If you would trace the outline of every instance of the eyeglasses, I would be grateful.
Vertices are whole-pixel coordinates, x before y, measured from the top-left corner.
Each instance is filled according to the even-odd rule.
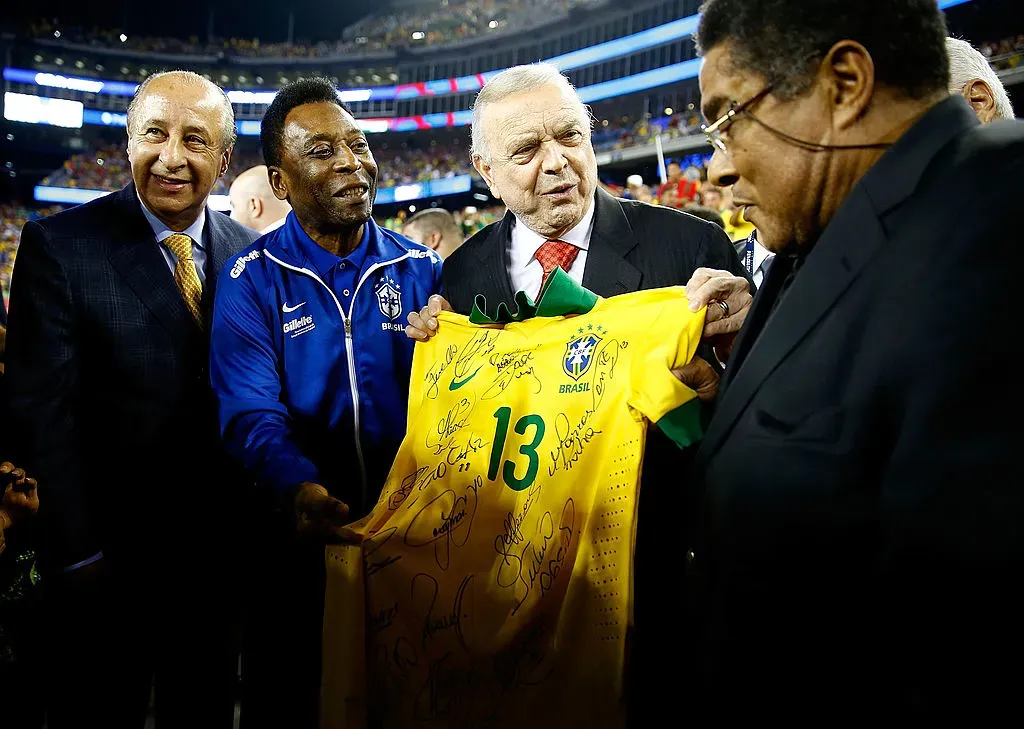
[[[891,146],[892,142],[880,142],[844,145],[830,145],[804,140],[790,135],[769,125],[755,117],[750,110],[752,106],[762,99],[774,88],[770,85],[746,101],[740,104],[732,102],[729,109],[725,114],[710,125],[705,125],[700,128],[706,136],[709,143],[722,152],[729,153],[726,144],[721,136],[730,126],[738,115],[745,112],[751,120],[774,136],[789,144],[809,151],[818,152],[840,150],[886,149]]]
[[[769,85],[743,103],[732,102],[727,112],[711,124],[701,126],[701,130],[705,135],[709,143],[723,152],[728,152],[727,146],[721,135],[731,126],[736,116],[748,110],[755,104],[766,96],[774,88]]]

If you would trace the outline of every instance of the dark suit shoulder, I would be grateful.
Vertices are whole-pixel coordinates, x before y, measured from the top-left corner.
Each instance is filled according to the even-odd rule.
[[[95,199],[86,203],[59,212],[36,221],[51,238],[77,238],[92,237],[97,231],[101,235],[112,228],[119,214],[123,213],[124,200],[120,196],[121,190]]]
[[[655,205],[638,201],[620,199],[616,198],[628,220],[635,231],[656,229],[660,231],[673,230],[684,236],[693,235],[699,237],[704,234],[710,229],[717,227],[712,223],[680,210],[668,207]]]
[[[944,155],[949,161],[949,173],[958,179],[961,184],[965,180],[984,180],[984,185],[962,185],[963,189],[955,191],[958,197],[973,187],[978,198],[988,201],[991,195],[1014,190],[1013,199],[1017,198],[1021,186],[1024,182],[1020,172],[1024,169],[1024,122],[1004,120],[973,128],[958,137],[952,146],[952,154]]]
[[[454,279],[452,276],[472,269],[476,264],[476,260],[481,250],[491,243],[493,237],[496,233],[501,220],[488,225],[470,237],[449,256],[445,259],[442,270],[443,284],[446,288],[454,280],[460,280],[465,276],[459,275]]]
[[[500,220],[487,225],[469,238],[450,255],[445,261],[445,266],[460,267],[466,265],[470,265],[471,260],[470,256],[473,255],[489,242],[496,233],[501,222]]]
[[[222,213],[209,209],[207,210],[208,222],[211,226],[211,232],[228,240],[238,252],[254,243],[262,235],[258,232],[244,226]]]

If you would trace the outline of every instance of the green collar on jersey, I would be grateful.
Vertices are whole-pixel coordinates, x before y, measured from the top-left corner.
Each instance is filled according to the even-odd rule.
[[[469,319],[472,324],[506,324],[536,317],[549,317],[588,313],[596,304],[600,297],[575,282],[561,267],[556,266],[545,282],[540,293],[539,299],[536,303],[522,290],[515,294],[516,313],[511,313],[504,302],[500,302],[492,317],[487,314],[486,298],[482,295],[476,295]]]

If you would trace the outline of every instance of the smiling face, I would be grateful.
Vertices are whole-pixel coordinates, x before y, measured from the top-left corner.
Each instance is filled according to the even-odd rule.
[[[546,85],[535,90],[511,95],[483,108],[482,120],[489,159],[474,157],[474,164],[494,194],[533,231],[549,238],[557,238],[574,227],[585,215],[594,199],[597,177],[597,163],[590,139],[589,123],[577,99],[557,85]]]
[[[170,74],[153,80],[137,103],[129,134],[128,153],[133,179],[141,200],[152,213],[173,230],[182,231],[197,220],[216,181],[226,171],[232,149],[224,147],[223,134],[226,110],[222,94],[212,85],[196,83]]]
[[[298,105],[287,114],[283,131],[280,167],[271,167],[271,182],[277,196],[288,199],[300,224],[308,230],[326,233],[350,230],[362,226],[370,217],[376,192],[378,170],[365,136],[351,115],[335,104],[327,102]]]

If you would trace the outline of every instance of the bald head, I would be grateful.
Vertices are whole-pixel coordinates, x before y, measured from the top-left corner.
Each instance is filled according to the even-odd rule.
[[[224,149],[232,148],[237,138],[233,110],[231,103],[224,90],[204,77],[192,71],[177,70],[153,74],[147,78],[136,88],[127,110],[127,128],[130,137],[135,126],[139,121],[139,110],[148,94],[154,91],[159,92],[168,89],[184,88],[193,91],[195,95],[202,99],[205,106],[215,106],[220,108],[221,118],[221,144]]]
[[[435,251],[444,259],[463,243],[463,237],[461,229],[450,212],[440,208],[430,208],[416,214],[405,223],[402,232],[408,238]]]
[[[266,165],[258,165],[242,172],[236,177],[229,190],[229,197],[231,205],[231,218],[243,225],[257,231],[261,232],[283,218],[290,212],[291,208],[287,202],[279,199],[275,196],[269,182],[268,169]]]

